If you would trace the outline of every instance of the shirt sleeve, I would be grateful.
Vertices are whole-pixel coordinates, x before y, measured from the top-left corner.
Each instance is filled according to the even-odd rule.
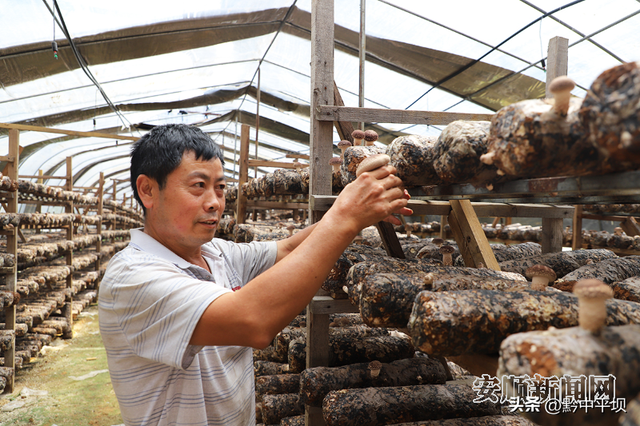
[[[182,272],[177,266],[151,255],[138,252],[122,256],[115,264],[111,265],[101,284],[101,301],[109,326],[103,339],[118,338],[125,341],[112,343],[141,357],[180,368],[186,368],[201,347],[189,346],[189,340],[201,316],[208,306],[219,296],[231,290],[212,282],[198,280]]]
[[[277,242],[273,241],[268,241],[244,243],[236,243],[223,240],[214,240],[212,243],[224,254],[241,281],[242,286],[256,277],[274,265],[277,257]]]

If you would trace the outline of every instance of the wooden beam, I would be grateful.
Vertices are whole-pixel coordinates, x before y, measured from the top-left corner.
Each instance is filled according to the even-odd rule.
[[[494,114],[459,113],[386,109],[345,107],[324,105],[320,105],[315,108],[315,119],[319,121],[344,122],[394,123],[411,124],[442,125],[446,125],[456,120],[477,121],[490,121]]]
[[[632,236],[640,235],[640,227],[634,217],[628,217],[622,222],[621,222],[620,226],[627,235]]]
[[[71,136],[104,138],[135,141],[139,139],[139,137],[120,135],[116,135],[107,133],[93,132],[88,132],[67,130],[20,124],[0,123],[0,128],[14,129],[19,130],[40,132],[47,133],[63,134]]]
[[[500,267],[491,248],[484,232],[479,222],[472,205],[468,200],[450,200],[452,210],[449,216],[449,224],[451,228],[466,265],[472,267],[480,267],[481,264],[490,269],[500,271]]]
[[[568,39],[557,36],[550,39],[548,46],[548,52],[546,72],[546,92],[545,96],[548,98],[553,98],[553,97],[548,88],[551,81],[558,76],[566,76],[568,72]]]
[[[347,140],[353,144],[353,138],[351,135],[354,130],[353,124],[348,121],[341,121],[337,120],[339,121],[334,121],[334,125],[338,133],[341,140]],[[344,102],[342,98],[336,83],[334,82],[334,106],[344,106]]]
[[[308,167],[308,164],[301,163],[287,162],[280,162],[274,161],[262,160],[248,159],[248,167],[265,167],[282,168],[291,169]]]

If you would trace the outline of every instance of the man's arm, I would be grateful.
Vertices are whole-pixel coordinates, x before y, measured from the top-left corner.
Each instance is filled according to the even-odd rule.
[[[319,222],[293,235],[290,241],[278,246],[279,261],[271,268],[252,280],[236,292],[223,294],[210,304],[198,322],[190,341],[193,345],[234,345],[261,348],[268,346],[274,336],[288,324],[312,299],[336,261],[360,230],[388,217],[395,213],[410,214],[401,180],[392,174],[396,169],[388,166],[362,175],[355,181],[345,187],[332,206]]]
[[[276,263],[278,262],[290,253],[304,241],[311,233],[317,224],[313,224],[296,232],[291,236],[277,242],[277,252]]]

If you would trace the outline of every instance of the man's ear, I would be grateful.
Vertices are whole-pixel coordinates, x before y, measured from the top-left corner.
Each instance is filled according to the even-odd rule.
[[[154,197],[158,195],[159,188],[155,180],[141,173],[136,179],[136,183],[138,194],[145,208],[148,209],[153,207],[153,203]]]

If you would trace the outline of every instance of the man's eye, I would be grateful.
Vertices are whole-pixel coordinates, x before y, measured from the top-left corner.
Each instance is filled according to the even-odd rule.
[[[194,185],[198,187],[203,187],[205,186],[204,182],[199,182]]]

